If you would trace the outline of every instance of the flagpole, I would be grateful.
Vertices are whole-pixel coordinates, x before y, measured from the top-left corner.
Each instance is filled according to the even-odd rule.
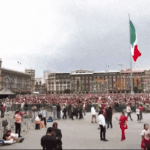
[[[130,78],[131,88],[131,95],[134,95],[133,86],[133,80],[132,67],[132,58],[131,49],[131,45],[130,48],[130,60],[131,74]],[[129,15],[129,37],[130,35],[130,13]],[[130,36],[129,40],[131,38]]]

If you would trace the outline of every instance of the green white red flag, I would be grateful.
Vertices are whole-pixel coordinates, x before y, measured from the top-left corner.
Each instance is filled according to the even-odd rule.
[[[131,51],[132,56],[134,61],[136,61],[139,56],[140,58],[141,54],[139,50],[138,51],[137,38],[136,31],[134,26],[132,22],[130,20],[130,37]]]

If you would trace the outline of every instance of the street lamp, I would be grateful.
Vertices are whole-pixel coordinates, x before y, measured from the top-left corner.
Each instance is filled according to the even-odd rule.
[[[108,80],[109,82],[108,78],[108,74],[107,77],[107,95],[108,93]],[[107,70],[108,67],[109,69],[109,65],[106,65],[106,72],[106,73],[110,72]]]

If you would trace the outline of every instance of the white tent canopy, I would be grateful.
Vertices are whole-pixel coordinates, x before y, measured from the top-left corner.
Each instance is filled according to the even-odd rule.
[[[16,93],[14,93],[10,90],[6,88],[4,88],[1,92],[0,90],[0,95],[14,95]]]

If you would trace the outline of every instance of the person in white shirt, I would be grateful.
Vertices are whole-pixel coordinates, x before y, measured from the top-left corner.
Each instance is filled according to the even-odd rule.
[[[106,138],[106,123],[105,118],[103,114],[103,111],[100,111],[99,114],[98,118],[100,129],[100,140],[107,141],[108,141]]]
[[[91,123],[93,123],[93,118],[95,118],[95,123],[97,123],[96,118],[96,111],[93,105],[92,105],[91,109],[92,119]]]
[[[86,106],[84,102],[83,107],[83,111],[85,117],[86,114],[86,107],[85,109]]]
[[[45,109],[44,108],[43,106],[42,109],[39,114],[43,115],[42,116],[42,120],[44,120],[45,128],[46,126],[46,119],[47,113]]]
[[[132,122],[133,119],[131,117],[131,109],[129,105],[128,104],[126,108],[127,114],[127,120],[129,116]]]
[[[138,107],[136,108],[137,120],[138,122],[140,119],[140,111]]]
[[[144,124],[144,131],[143,129],[141,134],[142,138],[141,145],[142,150],[147,150],[145,149],[149,150],[150,148],[150,134],[149,125],[148,124]]]

